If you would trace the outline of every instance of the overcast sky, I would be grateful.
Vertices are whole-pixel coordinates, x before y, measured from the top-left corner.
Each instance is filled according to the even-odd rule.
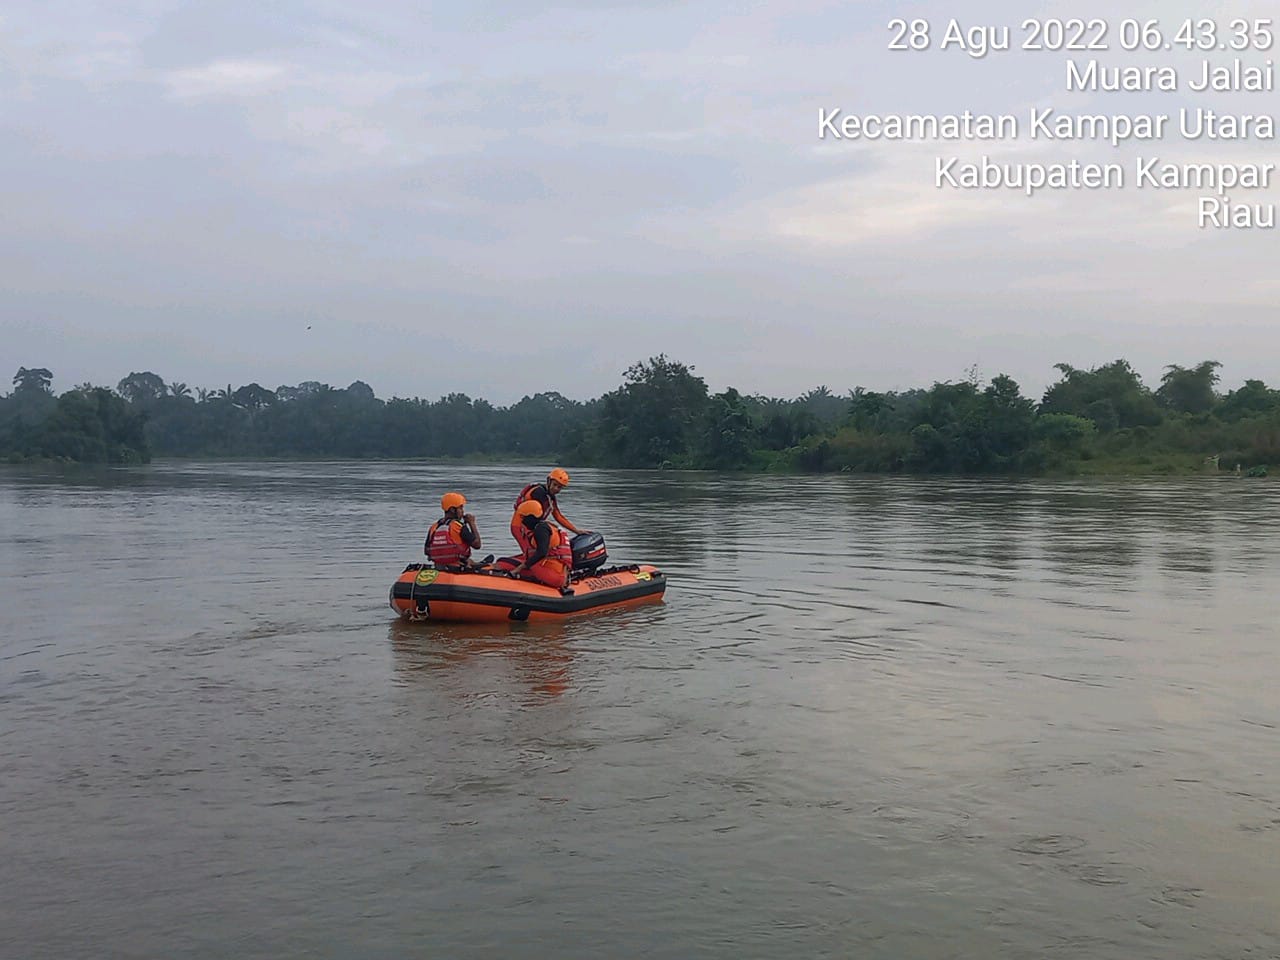
[[[1254,376],[1280,386],[1280,241],[1274,231],[1198,231],[1195,192],[1103,191],[1031,198],[934,189],[934,155],[1123,160],[1156,152],[1171,160],[1276,159],[1275,144],[1166,143],[1131,147],[818,142],[819,107],[855,113],[1061,110],[1065,112],[1172,111],[1188,103],[1253,114],[1275,109],[1276,94],[1130,97],[1065,93],[1063,54],[1011,52],[976,61],[960,53],[889,54],[887,20],[900,15],[1015,25],[1029,15],[1081,16],[1078,5],[837,2],[555,2],[533,0],[217,2],[8,0],[0,8],[0,357],[5,381],[19,365],[51,367],[57,390],[146,370],[196,386],[367,381],[381,397],[464,392],[503,404],[548,388],[582,400],[617,386],[627,364],[661,352],[694,366],[713,388],[792,397],[810,387],[894,389],[1007,371],[1037,398],[1061,361],[1087,367],[1125,356],[1154,385],[1164,364],[1221,360],[1224,387]],[[1124,16],[1275,16],[1274,3],[1130,3]],[[1110,56],[1114,63],[1191,63],[1195,58],[1165,53]]]

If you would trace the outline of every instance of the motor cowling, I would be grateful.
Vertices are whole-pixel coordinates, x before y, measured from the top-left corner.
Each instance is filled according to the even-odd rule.
[[[603,535],[597,532],[592,532],[575,535],[569,542],[573,557],[573,570],[593,570],[605,563],[607,559],[607,550]]]

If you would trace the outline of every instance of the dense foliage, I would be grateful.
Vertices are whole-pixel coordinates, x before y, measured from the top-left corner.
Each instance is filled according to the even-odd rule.
[[[0,454],[16,461],[31,459],[55,459],[67,461],[121,463],[144,462],[150,459],[142,412],[117,392],[84,384],[55,398],[50,389],[53,374],[46,368],[24,368],[13,377],[14,391],[0,400]]]
[[[1219,363],[1207,360],[1193,367],[1169,366],[1153,391],[1123,359],[1085,371],[1060,363],[1060,377],[1036,404],[1009,376],[938,383],[926,389],[880,393],[857,388],[839,396],[822,386],[792,400],[745,395],[732,388],[713,395],[692,368],[661,355],[628,367],[621,386],[597,399],[582,403],[553,392],[538,393],[505,408],[458,393],[432,400],[379,397],[361,380],[343,389],[312,381],[270,390],[256,383],[216,390],[192,389],[149,372],[131,373],[112,390],[86,384],[55,397],[48,368],[19,368],[12,392],[0,398],[0,455],[14,461],[45,459],[121,463],[162,456],[319,458],[522,457],[606,466],[976,474],[1060,472],[1177,472],[1221,467],[1259,472],[1280,460],[1280,393],[1255,379],[1224,395],[1217,391]]]

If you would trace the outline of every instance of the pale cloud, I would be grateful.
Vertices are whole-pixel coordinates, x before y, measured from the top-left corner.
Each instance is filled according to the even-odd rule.
[[[123,31],[111,30],[96,32],[77,38],[60,36],[32,29],[13,21],[0,24],[0,99],[29,98],[35,94],[34,84],[51,79],[68,80],[82,84],[88,89],[100,89],[104,83],[127,78],[138,71],[137,37]]]
[[[857,151],[871,170],[832,178],[781,193],[765,201],[761,214],[773,233],[782,240],[831,247],[844,247],[915,242],[950,226],[979,223],[993,224],[1016,219],[1022,197],[975,191],[945,192],[932,186],[933,149],[900,145],[896,148],[873,148]]]
[[[387,129],[370,122],[356,113],[325,107],[307,107],[287,112],[284,116],[284,129],[297,136],[299,140],[313,141],[318,138],[325,138],[337,142],[358,156],[372,158],[382,156],[395,147],[395,138]]]
[[[447,149],[423,123],[420,105],[412,100],[413,90],[422,90],[429,82],[429,75],[421,71],[325,69],[285,62],[220,60],[197,67],[170,71],[157,77],[170,99],[195,110],[230,102],[238,108],[240,121],[261,143],[276,143],[289,147],[292,173],[309,177],[328,177],[337,173],[404,166],[421,161]]]
[[[179,100],[191,100],[252,97],[277,90],[288,84],[292,72],[289,64],[263,61],[217,60],[200,66],[171,71],[163,75],[161,79],[172,98]]]
[[[64,55],[59,61],[62,74],[70,78],[90,82],[112,79],[122,79],[137,73],[139,60],[137,37],[122,31],[103,31],[94,35],[81,47]]]

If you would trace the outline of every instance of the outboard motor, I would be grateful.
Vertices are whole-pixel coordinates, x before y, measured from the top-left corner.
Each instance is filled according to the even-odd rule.
[[[573,570],[594,570],[603,564],[607,559],[606,545],[602,534],[594,532],[575,535],[570,542],[573,558]]]

